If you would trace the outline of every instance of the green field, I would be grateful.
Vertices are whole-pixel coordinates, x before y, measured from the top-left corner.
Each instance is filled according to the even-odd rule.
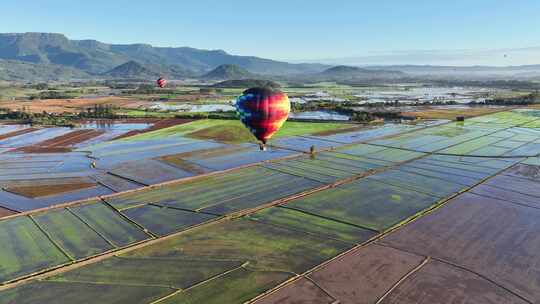
[[[338,153],[342,156],[345,155],[349,155],[358,157],[367,158],[371,162],[382,164],[389,164],[401,162],[410,160],[425,155],[422,153],[411,151],[406,151],[398,149],[378,146],[365,144],[359,144],[343,148],[339,148],[334,151]]]
[[[70,210],[103,236],[111,243],[118,247],[122,247],[149,238],[149,236],[133,224],[124,219],[111,208],[101,203],[96,203],[75,207],[70,208]]]
[[[180,303],[193,304],[203,303],[208,304],[237,303],[242,303],[253,298],[263,292],[268,290],[291,277],[291,274],[281,272],[263,271],[255,271],[243,268],[241,268],[195,288],[186,290],[160,303],[167,304],[176,304]]]
[[[462,156],[438,155],[432,155],[419,160],[418,163],[428,164],[433,166],[437,166],[443,168],[450,168],[460,170],[468,175],[471,172],[482,173],[486,175],[491,175],[502,169],[504,169],[516,162],[516,159],[507,159],[485,158],[478,158]]]
[[[278,162],[265,165],[268,168],[278,171],[297,176],[300,176],[324,183],[332,183],[340,179],[347,178],[366,171],[365,169],[359,169],[353,170],[353,168],[346,168],[339,164],[334,164],[330,162],[316,159],[303,158],[301,159],[288,160],[283,162]]]
[[[124,255],[129,257],[166,258],[178,258],[187,259],[194,258],[206,260],[230,260],[248,262],[250,269],[289,272],[302,272],[339,253],[352,246],[344,242],[326,239],[292,230],[242,219],[202,227],[182,234],[154,245],[145,247]]]
[[[0,221],[0,241],[2,245],[2,250],[0,250],[0,259],[1,263],[0,272],[0,282],[5,282],[21,276],[26,275],[68,262],[70,261],[68,257],[57,248],[29,217],[18,217],[13,219]]]
[[[152,205],[146,205],[123,211],[123,214],[146,229],[155,234],[161,236],[182,230],[187,228],[210,220],[217,217],[211,215],[180,210]]]
[[[34,217],[36,221],[73,259],[78,259],[94,255],[114,248],[112,245],[66,209],[59,209],[35,215]]]
[[[365,229],[309,214],[291,209],[279,207],[272,207],[249,216],[249,218],[257,221],[287,228],[293,230],[305,232],[311,234],[352,243],[362,243],[377,234],[373,231]]]
[[[40,281],[7,290],[3,292],[0,298],[0,304],[37,304],[82,303],[115,303],[146,304],[151,302],[173,292],[175,290],[165,287],[141,286],[98,284],[94,283],[90,284],[71,282],[60,282]]]
[[[123,139],[127,141],[150,139],[163,138],[171,136],[185,136],[200,139],[216,139],[231,143],[253,142],[257,141],[250,132],[245,128],[242,123],[236,120],[216,120],[207,119],[203,120],[199,120],[189,123],[175,126]],[[319,123],[297,122],[286,122],[282,128],[275,134],[273,138],[312,134],[337,130],[341,130],[355,127],[356,125],[336,123]]]
[[[202,205],[205,206],[205,200],[213,201],[220,200],[219,194],[228,191],[234,195],[238,191],[245,191],[246,183],[257,183],[257,180],[263,180],[280,174],[279,173],[260,167],[251,167],[230,172],[226,174],[222,174],[198,178],[176,184],[172,184],[133,192],[112,197],[106,199],[111,205],[120,210],[142,204],[154,203],[191,201],[193,196],[193,204],[182,203],[183,207],[197,209]],[[237,184],[237,188],[233,187]]]
[[[238,303],[249,299],[271,288],[298,273],[303,272],[353,246],[345,242],[329,239],[278,226],[260,223],[252,220],[242,219],[201,227],[166,240],[105,261],[83,267],[51,278],[59,284],[71,284],[78,282],[84,286],[88,283],[110,286],[119,286],[118,290],[111,290],[108,296],[114,299],[120,295],[121,286],[146,286],[146,290],[141,289],[141,294],[152,296],[156,293],[165,293],[167,288],[178,289],[185,289],[163,303]],[[85,299],[93,296],[83,289],[79,298],[72,294],[67,293],[67,299]],[[20,295],[25,291],[30,297],[35,295],[33,291],[12,289],[7,296]],[[44,298],[54,292],[48,291]],[[30,290],[33,285],[26,285]]]
[[[274,183],[270,182],[265,185],[261,185],[257,190],[229,200],[227,199],[220,203],[203,209],[201,210],[203,211],[221,215],[227,215],[242,210],[246,210],[259,207],[264,204],[296,194],[301,192],[319,187],[322,184],[311,180],[290,176],[279,182]]]
[[[399,170],[403,172],[421,175],[423,176],[432,178],[436,180],[439,179],[451,182],[451,183],[458,184],[465,186],[472,186],[478,182],[478,178],[467,176],[462,172],[455,172],[451,174],[447,171],[452,171],[452,169],[444,170],[446,169],[435,167],[435,170],[430,170],[422,167],[422,166],[415,163],[400,166]]]
[[[6,87],[2,86],[0,88],[0,101],[3,100],[8,100],[14,98],[19,98],[26,97],[40,93],[42,91],[34,89],[25,89],[20,87],[4,86]],[[0,105],[1,107],[1,102]]]
[[[433,196],[442,198],[458,192],[464,188],[464,186],[460,184],[451,182],[450,181],[407,172],[399,170],[392,169],[370,177],[385,183],[406,189],[410,189],[421,193],[425,193]]]
[[[79,282],[93,283],[97,282],[109,284],[128,285],[144,285],[164,287],[169,287],[177,289],[184,289],[200,282],[236,268],[242,265],[241,261],[186,259],[170,259],[148,258],[122,257],[114,257],[104,261],[63,274],[50,278],[51,281],[66,282],[74,281]]]
[[[297,144],[328,141],[329,150],[310,154],[293,152],[262,162],[257,146],[249,144],[241,145],[205,146],[199,151],[172,150],[171,155],[144,154],[146,147],[136,140],[188,136],[172,143],[159,143],[155,149],[169,149],[171,144],[192,147],[200,139],[217,138],[225,142],[248,141],[245,128],[234,120],[202,120],[120,140],[119,146],[104,144],[93,150],[95,158],[117,157],[128,160],[137,171],[133,177],[160,175],[156,166],[142,164],[130,156],[140,153],[155,163],[158,159],[180,167],[201,166],[200,175],[217,170],[210,165],[223,164],[234,166],[240,158],[254,161],[249,166],[105,196],[91,201],[37,211],[0,220],[0,283],[12,283],[31,274],[45,272],[39,279],[12,285],[0,292],[0,304],[39,303],[133,303],[137,304],[208,303],[244,303],[288,280],[308,272],[304,279],[314,279],[316,273],[329,272],[327,284],[347,271],[330,272],[328,265],[313,269],[350,249],[355,250],[331,262],[358,272],[364,261],[348,264],[347,259],[360,256],[367,246],[389,247],[393,234],[417,227],[445,208],[458,208],[454,196],[464,191],[485,187],[485,193],[466,194],[500,201],[509,216],[500,220],[503,225],[507,220],[526,235],[530,226],[514,225],[515,211],[534,204],[539,168],[512,165],[519,163],[540,164],[538,157],[521,157],[520,154],[535,155],[540,148],[540,130],[526,127],[538,117],[517,112],[496,114],[468,121],[462,125],[453,123],[422,129],[405,134],[374,139],[361,144],[342,144],[323,137],[306,137],[292,143]],[[344,124],[288,123],[281,136],[323,132],[352,126]],[[46,162],[65,164],[61,156],[25,155],[39,167]],[[431,257],[427,243],[402,254],[421,259]],[[121,173],[123,163],[110,161],[112,168],[98,167],[96,174]],[[380,282],[379,274],[386,276],[384,266],[365,274],[373,275],[365,285]],[[13,162],[8,158],[0,161],[22,173],[30,165]],[[426,225],[417,230],[421,243],[434,235],[424,234]],[[485,236],[500,234],[495,220]],[[63,265],[71,265],[62,272],[46,272]],[[433,262],[427,259],[418,266],[418,271]],[[500,239],[515,245],[515,240],[502,235]],[[220,132],[232,132],[234,136],[224,139]],[[483,246],[489,251],[491,243],[475,240]],[[90,260],[82,260],[105,252],[109,254]],[[11,182],[32,185],[35,180]],[[412,280],[415,276],[404,277],[400,274],[397,279]],[[490,189],[502,196],[491,198]],[[44,205],[49,196],[36,203]],[[364,286],[354,283],[353,290]],[[504,203],[505,195],[513,198]],[[519,157],[505,158],[513,153]],[[438,154],[434,151],[457,154]],[[5,192],[3,198],[13,195]],[[388,257],[375,257],[381,261]]]
[[[260,167],[252,167],[239,170],[223,175],[211,176],[193,180],[184,183],[174,184],[148,190],[138,191],[112,198],[107,198],[107,201],[120,210],[142,204],[154,203],[155,204],[196,211],[202,211],[221,215],[244,209],[248,209],[289,195],[320,186],[321,184],[307,179]]]
[[[286,207],[365,228],[378,231],[383,231],[395,224],[400,222],[422,210],[436,203],[439,199],[435,197],[417,192],[384,184],[368,178],[357,181],[321,192],[296,200],[286,203]]]
[[[457,155],[492,156],[533,156],[538,152],[537,139],[540,132],[534,128],[540,119],[527,111],[510,111],[472,118],[463,123],[457,122],[426,129],[385,139],[376,140],[371,143],[386,146],[428,152],[434,152]]]
[[[317,160],[326,161],[337,165],[346,166],[350,170],[357,172],[361,172],[367,170],[375,169],[381,167],[390,165],[391,163],[389,162],[377,160],[376,159],[350,155],[337,152],[336,150],[329,152],[323,152],[317,153],[313,158]]]

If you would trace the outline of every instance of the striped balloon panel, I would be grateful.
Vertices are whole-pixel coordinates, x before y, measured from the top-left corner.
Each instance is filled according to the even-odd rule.
[[[251,132],[256,138],[264,143],[274,135],[281,127],[287,119],[290,111],[290,103],[286,93],[279,92],[268,96],[256,94],[245,94],[239,97],[236,104],[236,109],[241,121]]]
[[[162,88],[166,86],[167,82],[165,79],[161,78],[160,77],[157,81],[157,85]]]

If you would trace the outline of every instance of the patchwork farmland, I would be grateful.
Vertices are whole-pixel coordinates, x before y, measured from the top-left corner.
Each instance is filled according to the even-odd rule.
[[[390,124],[362,129],[335,129],[288,133],[278,137],[264,153],[253,143],[238,143],[197,136],[206,123],[187,121],[161,129],[146,124],[128,123],[106,128],[32,128],[28,126],[0,125],[0,241],[0,303],[380,303],[540,303],[540,275],[538,271],[540,240],[540,112],[533,110],[513,110],[468,119],[464,122],[430,122],[415,124]],[[317,153],[308,153],[313,145]]]

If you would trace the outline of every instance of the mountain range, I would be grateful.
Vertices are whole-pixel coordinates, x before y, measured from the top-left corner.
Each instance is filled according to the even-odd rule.
[[[0,35],[0,59],[5,67],[12,62],[21,62],[45,66],[45,70],[56,69],[60,66],[78,70],[84,75],[99,76],[116,75],[127,67],[120,67],[128,62],[129,71],[136,67],[133,62],[137,63],[147,70],[161,74],[169,74],[174,77],[190,77],[205,74],[222,64],[234,64],[253,73],[268,75],[274,75],[312,73],[320,72],[329,66],[318,64],[294,64],[250,56],[237,56],[229,54],[222,50],[203,50],[186,47],[156,47],[146,44],[108,44],[93,40],[71,40],[62,34],[50,33],[8,33]],[[137,67],[143,75],[147,72]]]
[[[390,65],[358,67],[354,66],[335,66],[316,63],[291,63],[250,56],[238,56],[229,54],[222,50],[204,50],[187,47],[156,47],[146,44],[108,44],[93,40],[71,40],[62,34],[50,33],[0,33],[0,80],[32,81],[103,79],[119,78],[128,79],[146,79],[161,76],[173,79],[197,78],[203,80],[227,80],[250,79],[283,80],[299,82],[342,81],[350,83],[407,79],[429,80],[438,79],[533,79],[540,80],[540,65],[497,67],[483,66],[461,67],[421,65]]]
[[[146,79],[161,76],[175,79],[188,78],[198,78],[204,80],[279,79],[288,79],[312,81],[377,78],[396,78],[404,75],[404,73],[395,71],[375,70],[341,66],[335,67],[315,63],[303,64],[295,64],[250,56],[238,56],[229,54],[222,50],[203,50],[186,47],[156,47],[146,44],[108,44],[93,40],[71,40],[62,34],[48,33],[12,33],[8,34],[0,34],[0,80],[32,80],[36,78],[48,80],[106,78]]]

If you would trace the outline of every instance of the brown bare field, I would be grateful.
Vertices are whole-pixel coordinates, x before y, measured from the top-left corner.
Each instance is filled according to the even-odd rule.
[[[443,260],[477,273],[533,303],[540,303],[540,273],[538,269],[540,258],[538,251],[540,244],[540,210],[509,202],[466,193],[450,201],[443,207],[430,214],[415,221],[384,238],[382,242],[396,248]],[[537,183],[529,182],[529,189],[537,187]],[[471,303],[480,303],[473,300]]]
[[[43,154],[50,153],[64,153],[71,152],[71,148],[65,147],[52,147],[32,146],[29,146],[25,147],[19,148],[13,151],[17,152],[32,153],[38,154],[43,153]]]
[[[34,128],[26,128],[28,129],[24,129],[16,131],[15,131],[0,135],[0,140],[1,140],[16,136],[21,135],[32,132],[38,129]]]
[[[137,120],[133,120],[133,122],[140,122],[153,123],[152,126],[143,130],[133,130],[119,136],[112,140],[129,137],[136,135],[145,133],[162,129],[195,121],[191,119],[182,119],[172,118],[170,119],[148,119],[145,121]]]
[[[137,108],[148,103],[145,101],[119,97],[102,97],[104,98],[80,99],[54,99],[40,100],[18,101],[5,101],[0,104],[2,108],[6,108],[12,110],[19,110],[24,107],[27,112],[36,113],[41,113],[44,111],[50,113],[62,113],[66,112],[73,113],[78,113],[97,104],[111,104],[118,107],[127,108]]]
[[[302,278],[289,285],[288,285],[276,292],[255,302],[257,304],[322,304],[331,304],[337,301],[331,297],[313,283],[307,279]]]
[[[527,302],[487,280],[477,275],[459,268],[455,267],[436,261],[431,261],[400,284],[380,303],[383,304],[406,304],[429,303],[451,304],[460,303],[493,304],[527,304]],[[461,301],[461,299],[466,299],[466,301]]]
[[[536,197],[540,197],[540,181],[527,178],[519,178],[515,176],[509,175],[499,175],[482,184],[508,191],[516,192]],[[510,171],[510,174],[516,174],[515,171]]]
[[[518,192],[510,191],[495,187],[487,185],[488,184],[482,184],[469,191],[472,193],[487,197],[494,198],[523,205],[528,206],[535,208],[540,208],[540,202],[538,197],[532,196]]]
[[[540,109],[540,104],[533,104],[526,106],[529,108],[536,109]]]
[[[98,130],[93,130],[79,130],[60,136],[44,141],[39,145],[48,146],[71,146],[80,143],[98,136],[104,133],[104,131]]]
[[[330,263],[310,275],[310,278],[316,282],[324,290],[340,301],[340,303],[353,303],[364,304],[375,303],[389,289],[408,273],[423,263],[424,257],[412,254],[386,247],[375,245],[371,245],[345,255],[341,258]]]
[[[7,191],[20,195],[31,198],[37,198],[52,195],[56,195],[69,192],[85,189],[92,188],[98,185],[95,183],[87,183],[72,183],[48,185],[22,186],[18,186],[14,187],[6,188]]]
[[[50,139],[44,141],[30,146],[22,147],[16,150],[17,151],[28,153],[60,153],[72,151],[70,147],[76,144],[80,143],[98,136],[104,133],[104,131],[98,130],[93,130],[89,129],[87,130],[79,130],[75,131]]]
[[[17,212],[9,210],[10,209],[7,209],[0,207],[0,218],[6,217],[17,213]]]
[[[507,109],[498,108],[476,107],[465,109],[439,109],[433,108],[424,110],[409,112],[403,112],[402,115],[408,117],[414,117],[424,119],[442,119],[455,120],[457,116],[462,116],[468,118],[502,111]]]

